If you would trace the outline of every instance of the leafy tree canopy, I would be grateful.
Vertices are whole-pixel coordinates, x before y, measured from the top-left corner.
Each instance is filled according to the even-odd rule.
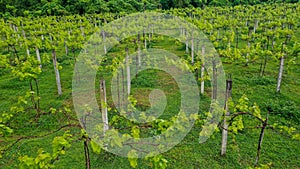
[[[295,3],[299,0],[0,0],[0,16],[5,17],[23,16],[30,15],[34,16],[47,15],[60,15],[83,14],[113,12],[124,12],[128,13],[147,10],[156,9],[167,9],[174,8],[195,7],[216,6],[246,5],[253,5],[261,3],[267,3],[286,2]]]

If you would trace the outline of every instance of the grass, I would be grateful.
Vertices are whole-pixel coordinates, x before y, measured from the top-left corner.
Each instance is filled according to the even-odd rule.
[[[238,133],[235,140],[229,135],[228,148],[226,158],[219,155],[221,145],[221,133],[217,132],[203,144],[198,143],[199,132],[201,131],[201,126],[196,124],[180,144],[167,152],[163,153],[164,157],[168,160],[168,168],[246,168],[253,165],[255,159],[258,140],[260,130],[250,128],[259,124],[249,117],[245,116],[244,118],[246,129]],[[268,64],[265,77],[258,77],[259,64],[251,64],[246,67],[242,64],[223,64],[226,74],[231,74],[233,78],[233,90],[232,97],[235,102],[245,93],[251,102],[256,102],[261,107],[263,116],[265,115],[267,107],[272,106],[278,111],[285,111],[290,114],[299,113],[300,105],[300,82],[295,79],[300,79],[300,71],[298,65],[289,66],[290,74],[285,73],[281,94],[275,92],[278,61],[271,61]],[[79,123],[66,117],[69,117],[62,113],[50,114],[49,108],[60,108],[63,104],[72,108],[71,88],[73,67],[72,60],[61,60],[65,57],[62,51],[58,51],[58,58],[64,68],[60,71],[63,90],[63,96],[57,97],[54,71],[51,64],[45,64],[43,68],[43,72],[39,77],[39,81],[41,93],[41,107],[44,113],[37,121],[33,120],[35,116],[35,112],[31,109],[14,117],[10,123],[14,131],[13,135],[6,138],[0,138],[0,145],[5,147],[11,144],[19,138],[26,136],[42,135],[52,131],[56,131],[59,127],[69,123]],[[163,117],[169,117],[178,111],[180,103],[180,94],[177,90],[176,82],[169,77],[166,73],[154,70],[142,71],[132,82],[132,92],[134,97],[138,100],[137,104],[139,109],[146,110],[149,106],[148,95],[153,88],[158,88],[164,91],[168,100],[168,104],[164,112]],[[299,141],[292,140],[286,135],[280,134],[270,129],[267,129],[262,148],[260,164],[272,163],[271,166],[275,168],[300,168],[299,152],[300,153]],[[38,149],[42,148],[46,151],[51,152],[51,142],[55,136],[62,135],[65,130],[70,129],[72,133],[77,133],[78,139],[80,130],[77,128],[65,128],[46,136],[32,139],[23,139],[14,145],[5,153],[0,161],[0,168],[11,169],[18,168],[18,157],[26,155],[33,157],[37,155]],[[13,76],[6,70],[0,71],[0,85],[2,89],[0,92],[1,103],[0,112],[9,111],[11,105],[14,105],[17,101],[18,96],[24,95],[25,91],[29,89],[29,83],[25,81],[21,81]],[[85,168],[83,143],[80,139],[72,142],[72,147],[54,164],[59,168]],[[100,155],[91,153],[91,164],[92,168],[118,168],[122,169],[131,168],[127,158],[117,156],[102,150]],[[176,45],[173,39],[164,38],[162,41],[152,41],[150,47],[160,48],[168,50],[179,56],[186,57],[184,44]],[[279,112],[271,114],[270,119],[271,123],[275,122],[297,127],[299,129],[298,121]],[[207,93],[206,95],[201,96],[201,114],[209,109],[210,97]],[[150,168],[152,164],[148,161],[143,159],[138,159],[138,168]],[[115,56],[121,53],[124,48],[124,44],[119,44],[110,55]],[[73,111],[69,116],[73,118],[77,118]],[[283,104],[283,106],[276,107],[279,104]],[[111,83],[107,81],[107,87]],[[286,104],[286,102],[292,102],[292,104]],[[110,89],[107,94],[110,95]]]

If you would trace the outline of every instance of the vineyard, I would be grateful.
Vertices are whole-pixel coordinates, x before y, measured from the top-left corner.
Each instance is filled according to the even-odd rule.
[[[0,146],[0,168],[153,168],[157,169],[174,168],[300,168],[300,68],[300,3],[275,3],[249,6],[190,8],[177,8],[166,10],[156,9],[139,14],[111,13],[57,16],[45,16],[0,18],[0,78]],[[181,133],[186,133],[181,141]],[[166,143],[160,144],[163,139]]]

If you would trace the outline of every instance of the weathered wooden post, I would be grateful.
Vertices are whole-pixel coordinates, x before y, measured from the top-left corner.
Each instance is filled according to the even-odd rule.
[[[204,77],[205,69],[204,60],[205,56],[204,58],[205,52],[205,47],[206,46],[202,45],[202,55],[201,60],[202,64],[201,65],[201,76],[200,74],[201,78],[201,91],[200,89],[202,95],[203,93],[204,95]]]
[[[222,138],[221,151],[221,155],[225,155],[226,153],[227,142],[228,132],[228,128],[227,117],[231,116],[230,115],[230,113],[228,109],[228,100],[231,96],[232,90],[232,81],[230,77],[227,81],[226,79],[226,87],[225,102],[224,111],[225,109],[225,114],[223,124],[224,122],[222,133]]]
[[[104,133],[109,129],[108,122],[107,102],[106,93],[106,89],[105,80],[101,79],[103,80],[100,80],[100,93],[101,109],[102,117],[103,127],[103,131]]]
[[[130,65],[129,61],[130,63],[129,58],[129,50],[127,46],[125,50],[126,50],[126,59],[125,57],[126,67],[127,81],[127,97],[129,97],[130,93],[131,86],[130,71]]]
[[[213,80],[212,78],[213,82],[213,86],[212,97],[213,100],[216,100],[217,96],[217,67],[216,62],[213,58],[212,64],[213,70]]]

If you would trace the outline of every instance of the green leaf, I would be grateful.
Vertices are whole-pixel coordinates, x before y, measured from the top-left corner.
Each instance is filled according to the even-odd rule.
[[[253,114],[255,116],[261,119],[261,111],[259,107],[255,102],[254,104],[250,109],[250,110]]]
[[[99,154],[101,153],[101,148],[96,142],[92,141],[91,142],[91,146],[94,153]]]
[[[133,138],[138,139],[139,139],[140,135],[140,130],[138,126],[133,126],[131,131]]]
[[[293,141],[294,140],[300,141],[300,134],[298,133],[299,134],[294,134],[292,137]]]
[[[128,159],[130,163],[130,166],[134,168],[138,167],[137,166],[137,160],[138,156],[136,152],[136,150],[133,150],[129,151],[127,155],[128,155]]]

